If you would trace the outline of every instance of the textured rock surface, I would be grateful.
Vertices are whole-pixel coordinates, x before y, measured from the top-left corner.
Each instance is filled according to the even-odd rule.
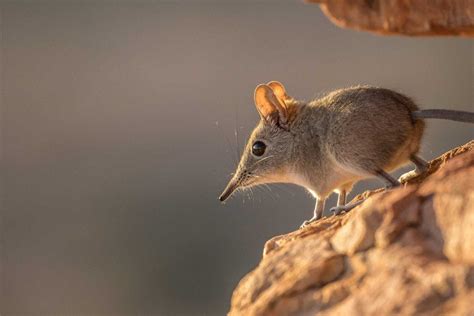
[[[468,0],[307,0],[307,2],[319,3],[324,13],[330,18],[332,22],[341,27],[374,32],[382,34],[427,35],[457,35],[474,36],[474,0]]]
[[[474,184],[474,140],[467,144],[452,150],[431,162],[427,172],[411,180],[403,187],[387,192],[380,190],[363,193],[370,198],[350,213],[325,218],[304,228],[285,235],[274,237],[266,243],[263,258],[257,268],[242,279],[233,294],[230,315],[336,315],[439,314],[474,315]]]

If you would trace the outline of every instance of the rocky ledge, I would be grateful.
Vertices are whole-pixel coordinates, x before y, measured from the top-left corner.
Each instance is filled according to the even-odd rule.
[[[424,174],[412,179],[402,187],[389,191],[379,190],[367,192],[355,198],[369,197],[364,203],[349,213],[325,218],[304,228],[285,235],[274,237],[266,243],[262,260],[256,268],[241,280],[233,294],[229,315],[338,315],[441,314],[474,315],[474,140],[465,145],[454,149],[430,162],[430,167]]]

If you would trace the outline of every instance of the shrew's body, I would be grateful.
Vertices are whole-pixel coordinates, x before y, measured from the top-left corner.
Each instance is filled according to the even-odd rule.
[[[294,161],[293,174],[307,183],[306,187],[312,191],[319,198],[325,199],[333,190],[349,190],[355,181],[365,178],[378,175],[382,171],[390,171],[405,164],[418,152],[424,127],[423,121],[414,119],[411,113],[419,109],[409,98],[390,90],[371,87],[355,87],[334,91],[322,98],[306,104],[297,102],[292,105],[298,107],[298,114],[291,123],[289,129],[294,136],[293,153]],[[307,159],[313,155],[314,159]]]
[[[283,182],[296,184],[304,187],[317,199],[313,218],[304,225],[321,217],[325,200],[333,191],[339,194],[337,206],[332,210],[336,213],[352,209],[356,204],[346,205],[346,196],[355,182],[361,179],[375,176],[387,183],[389,188],[400,183],[387,173],[411,161],[417,168],[401,177],[406,179],[422,171],[428,164],[417,155],[424,129],[423,118],[439,118],[474,123],[474,113],[448,110],[419,110],[411,99],[397,92],[387,89],[364,86],[355,87],[333,91],[325,96],[308,103],[289,97],[281,83],[273,81],[265,85],[258,85],[255,91],[255,104],[261,119],[249,139],[236,172],[220,197],[221,202],[225,200],[237,189],[265,183]]]

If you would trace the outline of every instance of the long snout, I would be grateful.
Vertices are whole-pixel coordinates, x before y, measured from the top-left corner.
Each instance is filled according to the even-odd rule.
[[[223,202],[229,198],[232,194],[238,187],[238,183],[235,177],[231,179],[222,193],[219,198],[220,201]]]

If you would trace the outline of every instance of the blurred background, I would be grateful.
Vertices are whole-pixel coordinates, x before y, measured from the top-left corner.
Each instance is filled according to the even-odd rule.
[[[243,144],[258,119],[252,98],[254,86],[274,79],[283,82],[292,96],[308,100],[333,89],[358,84],[370,84],[395,89],[412,97],[423,107],[474,110],[474,51],[471,39],[384,37],[337,28],[321,12],[318,6],[295,1],[230,2],[216,1],[143,2],[89,1],[85,2],[7,1],[0,2],[1,62],[2,209],[1,218],[1,314],[160,315],[222,315],[228,310],[231,294],[238,281],[259,262],[265,240],[293,230],[312,215],[314,200],[297,186],[273,185],[270,190],[257,188],[252,195],[239,194],[222,206],[216,199],[229,178]],[[428,160],[474,137],[473,127],[462,123],[429,121],[422,154]],[[363,181],[353,194],[381,185],[376,181]]]

